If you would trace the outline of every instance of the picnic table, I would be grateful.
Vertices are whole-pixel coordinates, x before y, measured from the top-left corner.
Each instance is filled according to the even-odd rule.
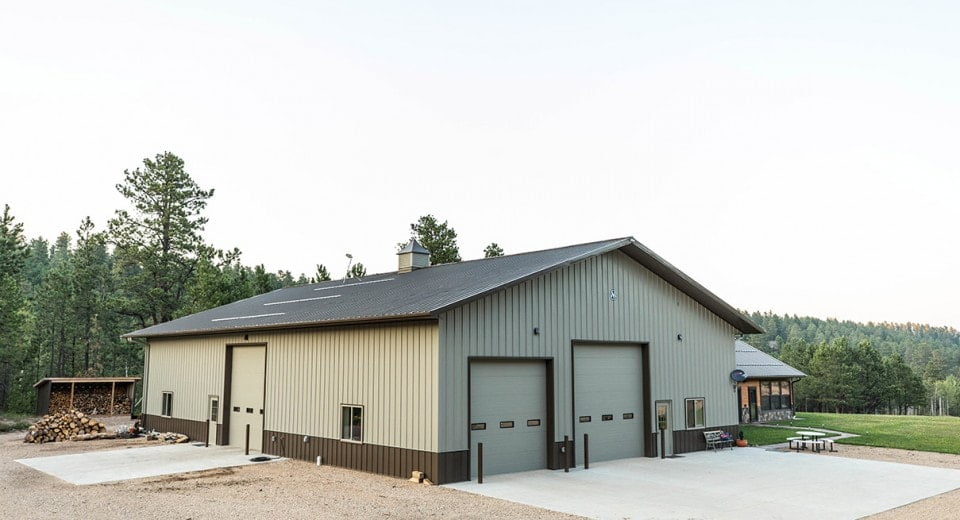
[[[799,454],[800,450],[805,449],[809,446],[812,451],[819,453],[823,448],[826,443],[830,443],[830,452],[836,451],[832,440],[821,440],[820,438],[828,435],[827,433],[816,431],[797,431],[796,434],[800,436],[788,438],[791,448],[796,450]],[[794,443],[797,446],[794,448]]]

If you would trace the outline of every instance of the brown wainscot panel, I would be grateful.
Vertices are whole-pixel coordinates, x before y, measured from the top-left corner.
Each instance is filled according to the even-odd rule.
[[[322,464],[404,478],[410,478],[412,471],[423,471],[428,479],[437,484],[469,480],[469,451],[438,453],[369,444],[353,443],[332,439],[265,430],[263,434],[264,444],[264,453],[314,462],[318,456],[322,457]]]
[[[159,432],[172,432],[184,434],[189,436],[191,441],[198,442],[204,442],[208,431],[206,422],[175,418],[171,418],[152,415],[142,414],[142,426],[146,429],[153,429]]]
[[[730,433],[735,438],[737,438],[740,428],[736,425],[717,426],[698,429],[680,430],[673,431],[674,453],[682,453],[698,451],[703,451],[707,449],[703,433],[705,431],[721,430]]]

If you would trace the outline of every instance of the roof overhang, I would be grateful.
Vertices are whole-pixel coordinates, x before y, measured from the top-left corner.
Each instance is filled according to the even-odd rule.
[[[206,336],[258,332],[284,330],[325,328],[341,326],[378,325],[394,323],[402,323],[427,320],[432,321],[438,319],[434,314],[426,313],[398,316],[367,318],[362,317],[350,319],[319,322],[297,323],[273,325],[269,324],[258,326],[213,330],[191,330],[162,334],[145,334],[129,333],[120,337],[130,339],[159,339],[173,337]]]
[[[32,386],[36,388],[46,383],[133,383],[141,380],[141,377],[57,377],[52,378],[43,378]]]
[[[626,243],[618,249],[699,303],[725,321],[743,334],[756,334],[765,332],[759,325],[687,275],[639,242],[631,238],[626,239]]]

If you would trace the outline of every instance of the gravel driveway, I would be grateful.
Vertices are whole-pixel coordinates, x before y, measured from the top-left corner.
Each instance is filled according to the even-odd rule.
[[[289,460],[269,464],[213,470],[115,483],[75,486],[15,462],[15,459],[157,445],[140,439],[53,443],[39,445],[22,443],[23,431],[0,435],[0,492],[3,518],[22,519],[87,518],[163,518],[167,519],[266,518],[301,519],[332,518],[440,518],[571,519],[575,517],[542,509],[474,495],[436,486],[420,485],[399,479],[326,466],[320,468],[308,462]],[[110,417],[109,424],[130,423],[128,419]]]
[[[466,493],[443,487],[419,485],[398,479],[326,466],[321,468],[303,461],[286,461],[264,465],[215,470],[117,483],[75,486],[17,463],[15,459],[151,445],[143,440],[107,440],[36,445],[22,443],[23,432],[0,434],[0,493],[3,517],[20,519],[85,518],[126,519],[136,517],[181,519],[234,518],[419,518],[488,518],[572,519],[576,517],[532,507]],[[861,458],[960,469],[960,456],[842,445],[840,453],[819,455]],[[960,510],[960,489],[876,515],[877,519],[911,518],[915,520],[940,519],[947,512]],[[123,417],[104,420],[111,425],[131,422]]]

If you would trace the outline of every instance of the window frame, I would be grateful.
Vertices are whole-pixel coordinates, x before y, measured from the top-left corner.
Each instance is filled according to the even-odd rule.
[[[684,398],[684,421],[685,429],[690,430],[706,428],[706,414],[705,397],[696,397],[692,398]],[[701,422],[697,424],[696,402],[700,400],[700,418]],[[693,414],[693,426],[691,426],[690,419],[690,414],[689,403],[694,403]]]
[[[161,391],[161,411],[160,416],[169,418],[172,417],[172,404],[174,392],[170,391]]]
[[[340,405],[340,429],[341,433],[339,441],[360,444],[364,443],[364,427],[365,405],[342,403]],[[358,427],[353,425],[354,413],[355,410],[359,410],[359,431],[358,438],[354,438],[354,433],[353,429]],[[350,433],[350,437],[345,437],[345,428],[349,428]],[[346,425],[344,420],[350,417],[350,424]],[[349,410],[349,415],[343,415],[346,410]]]

